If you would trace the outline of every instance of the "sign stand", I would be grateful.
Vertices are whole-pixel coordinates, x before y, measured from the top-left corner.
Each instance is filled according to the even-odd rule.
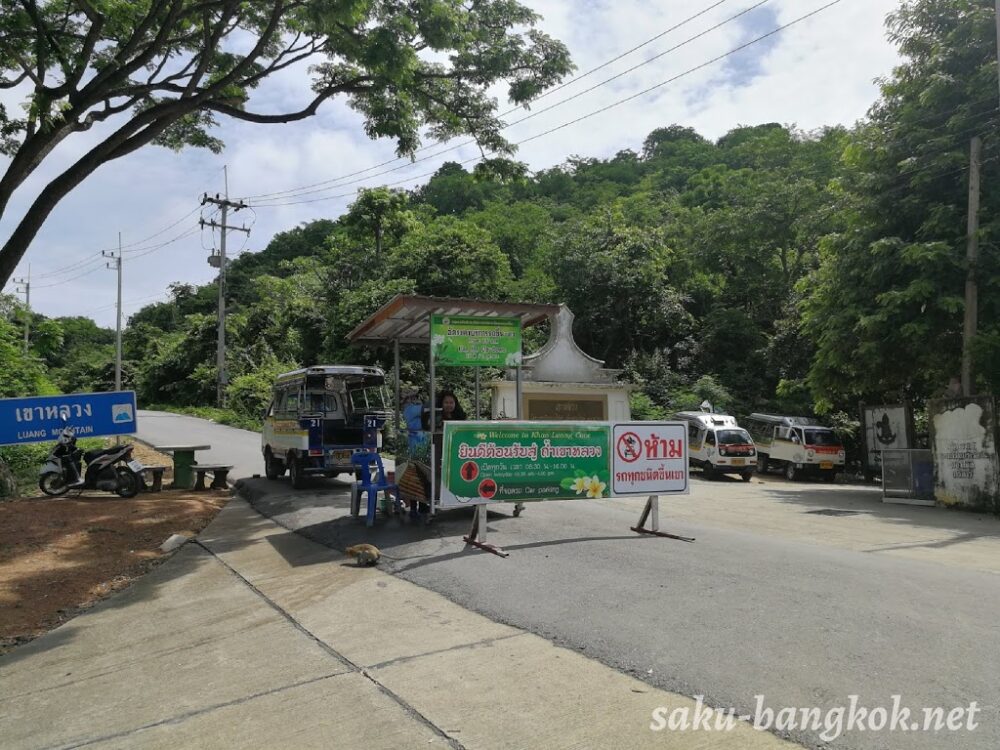
[[[465,543],[504,558],[508,557],[509,553],[500,548],[486,542],[488,509],[483,505],[476,505],[471,528],[468,535],[463,537]]]
[[[647,502],[636,526],[630,527],[632,531],[642,534],[647,534],[689,542],[694,542],[695,538],[681,536],[659,531],[658,514],[658,496],[649,496]],[[648,529],[644,526],[651,515],[651,528]]]

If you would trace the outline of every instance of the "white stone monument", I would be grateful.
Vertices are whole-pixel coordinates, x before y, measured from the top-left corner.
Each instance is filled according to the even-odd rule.
[[[586,354],[577,345],[573,336],[573,313],[562,304],[553,320],[549,341],[537,352],[524,357],[522,367],[522,416],[529,420],[595,420],[628,421],[630,417],[629,396],[632,386],[619,383],[617,379],[621,371],[604,367],[604,362]],[[517,416],[515,371],[508,371],[506,379],[489,383],[492,393],[492,419],[511,419]]]

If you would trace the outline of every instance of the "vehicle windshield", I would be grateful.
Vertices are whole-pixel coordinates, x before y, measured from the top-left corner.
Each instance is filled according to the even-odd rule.
[[[744,444],[752,442],[749,433],[742,429],[726,429],[716,431],[719,444]]]
[[[368,387],[349,390],[348,394],[351,404],[352,409],[356,411],[365,410],[383,410],[387,408],[384,387],[380,386],[370,386]]]
[[[335,413],[339,411],[338,400],[336,394],[330,393],[315,392],[306,394],[306,406],[310,412],[329,414]]]
[[[805,441],[808,445],[831,446],[837,446],[841,445],[841,441],[832,430],[817,430],[805,430]]]

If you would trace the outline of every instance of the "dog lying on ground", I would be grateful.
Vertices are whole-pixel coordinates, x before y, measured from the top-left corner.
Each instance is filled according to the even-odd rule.
[[[346,548],[345,553],[350,557],[356,558],[358,566],[369,565],[373,565],[377,563],[380,558],[381,554],[378,548],[370,544],[359,544]]]

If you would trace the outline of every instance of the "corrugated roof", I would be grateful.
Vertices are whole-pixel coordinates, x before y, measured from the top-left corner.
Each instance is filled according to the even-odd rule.
[[[482,300],[404,295],[397,295],[348,334],[346,338],[349,342],[373,345],[387,345],[397,340],[402,344],[430,344],[429,316],[433,314],[462,315],[493,317],[520,317],[524,328],[538,325],[557,313],[560,306],[552,304],[495,302]]]

